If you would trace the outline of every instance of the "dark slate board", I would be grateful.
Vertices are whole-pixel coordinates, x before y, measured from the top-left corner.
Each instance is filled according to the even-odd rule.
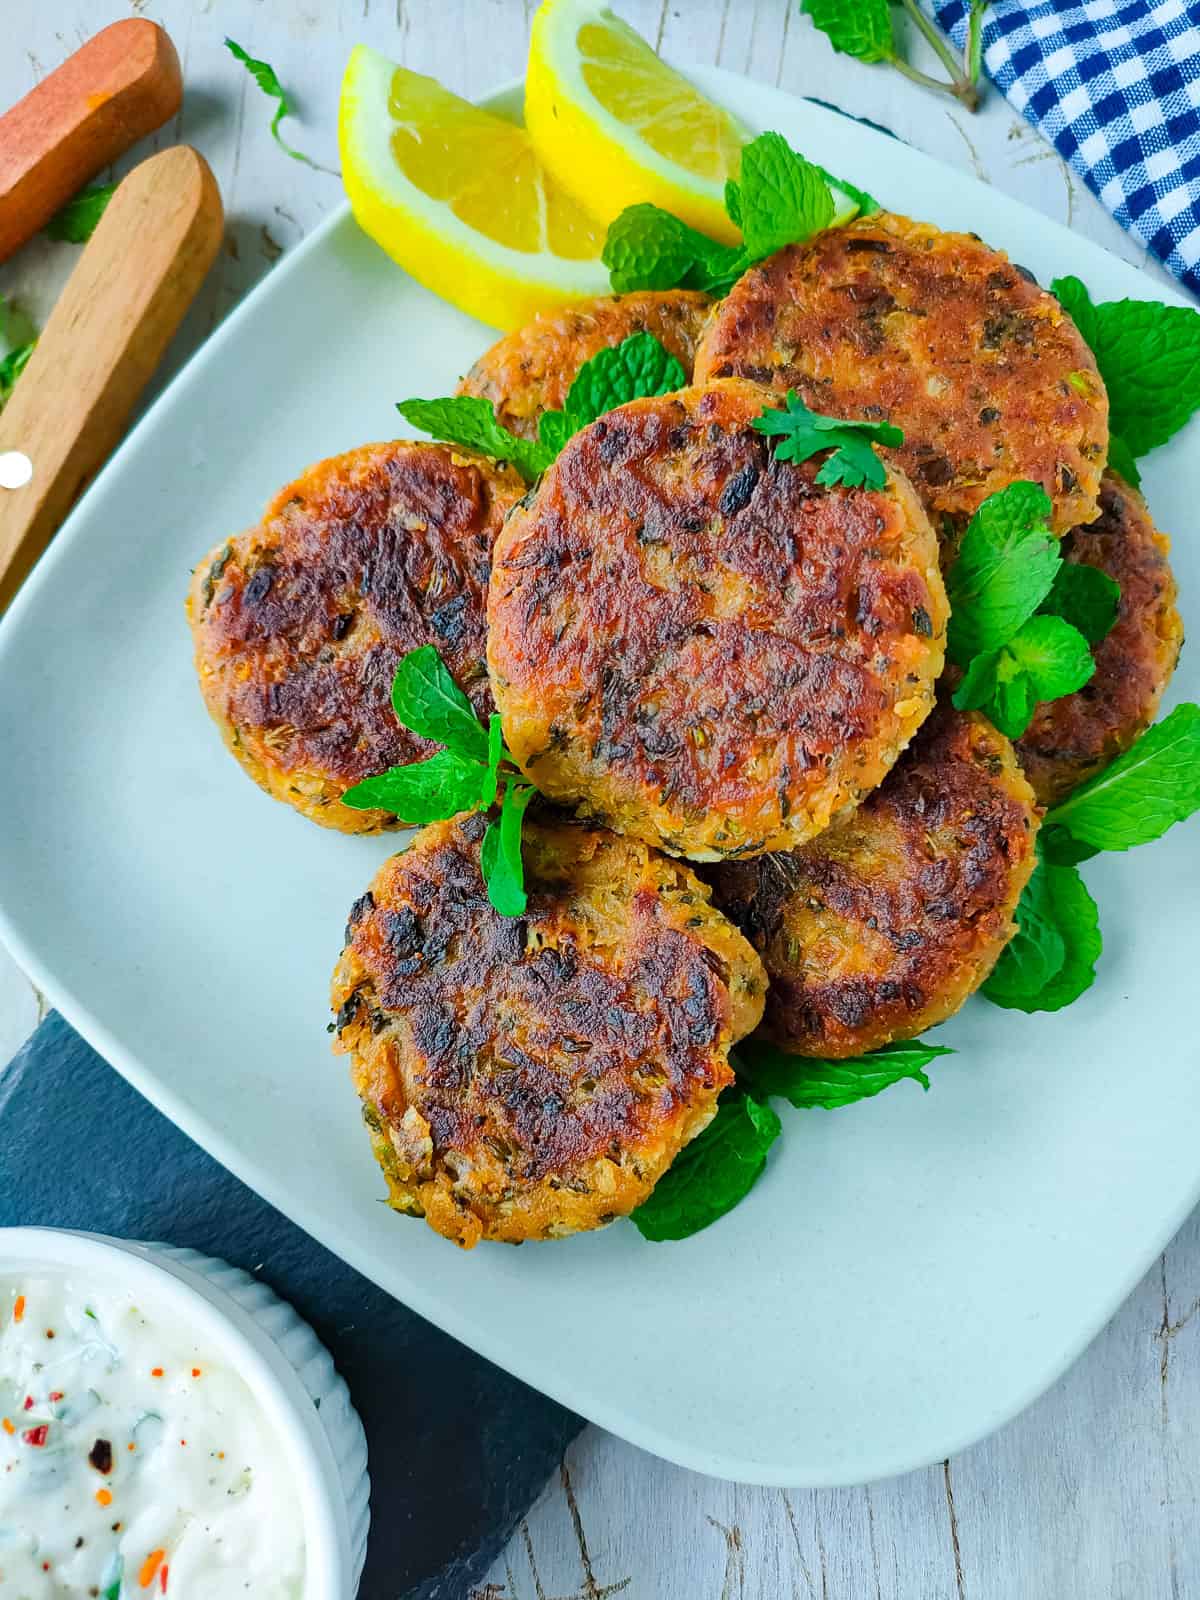
[[[221,1167],[139,1095],[53,1013],[0,1077],[0,1224],[68,1227],[192,1247],[255,1271],[311,1324],[347,1382],[366,1430],[370,1455],[372,1527],[360,1600],[466,1600],[560,1461],[583,1422],[445,1336],[335,1257]]]

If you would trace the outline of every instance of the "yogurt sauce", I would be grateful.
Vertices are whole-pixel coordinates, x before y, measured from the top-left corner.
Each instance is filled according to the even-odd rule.
[[[305,1540],[300,1500],[282,1446],[244,1380],[191,1337],[187,1328],[134,1297],[64,1273],[0,1279],[0,1595],[5,1600],[157,1600],[163,1593],[178,1600],[299,1600],[304,1588]]]

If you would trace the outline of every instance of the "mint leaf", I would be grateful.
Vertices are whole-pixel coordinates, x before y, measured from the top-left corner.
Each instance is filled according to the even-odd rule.
[[[493,712],[490,717],[488,729],[488,763],[482,789],[482,804],[485,808],[494,805],[498,791],[500,765],[506,754],[503,743],[501,718],[498,713]]]
[[[490,823],[481,848],[481,868],[491,905],[502,915],[512,917],[523,915],[527,907],[521,846],[521,833],[525,810],[537,791],[531,786],[510,780],[506,786],[500,818]]]
[[[738,1047],[737,1070],[759,1096],[785,1098],[797,1109],[820,1108],[837,1109],[875,1095],[906,1078],[914,1080],[927,1090],[930,1082],[923,1069],[935,1058],[954,1053],[950,1047],[931,1046],[918,1039],[887,1045],[856,1059],[830,1060],[793,1056],[772,1046],[750,1042]]]
[[[625,208],[609,226],[601,258],[608,270],[614,293],[675,288],[708,289],[736,278],[746,263],[741,248],[725,246],[694,229],[669,212],[648,202]]]
[[[1100,850],[1125,850],[1158,838],[1171,826],[1200,810],[1200,706],[1185,702],[1145,732],[1130,749],[1047,814],[1047,824],[1064,827],[1076,841]]]
[[[281,149],[292,158],[318,170],[322,170],[311,158],[290,146],[284,139],[279,131],[282,120],[293,113],[293,107],[284,90],[273,67],[265,61],[251,57],[242,47],[227,36],[224,41],[225,46],[236,59],[244,65],[257,85],[264,94],[278,103],[270,125],[270,132]]]
[[[850,422],[824,416],[810,410],[794,391],[788,390],[783,408],[767,408],[750,423],[756,431],[779,440],[774,453],[779,460],[801,462],[822,451],[831,449],[834,453],[817,472],[817,482],[826,485],[841,483],[851,487],[883,488],[886,483],[886,469],[874,452],[873,445],[894,446],[903,443],[903,431],[889,423]]]
[[[1056,824],[1043,824],[1037,839],[1038,849],[1047,862],[1058,865],[1073,865],[1092,858],[1100,852],[1094,846],[1075,840],[1066,828]]]
[[[1097,908],[1074,865],[1057,865],[1040,859],[1024,891],[1017,911],[1018,933],[1003,952],[981,992],[996,1005],[1029,1013],[1062,1009],[1082,994],[1094,980],[1094,967],[1102,949]]]
[[[947,646],[950,658],[963,667],[980,653],[993,651],[1007,642],[1036,610],[1049,592],[1061,562],[1058,542],[1048,527],[1051,502],[1041,485],[1019,480],[984,499],[970,521],[946,583],[951,609]]]
[[[1117,473],[1129,484],[1136,488],[1141,485],[1141,475],[1134,456],[1122,439],[1110,431],[1108,462],[1109,468]]]
[[[827,169],[818,165],[816,169],[830,186],[844,194],[857,205],[859,215],[864,217],[877,214],[883,209],[879,202],[868,192],[856,186],[849,181],[832,173]]]
[[[888,0],[801,0],[801,12],[812,19],[816,27],[828,37],[834,49],[866,62],[879,62],[893,59],[896,54]]]
[[[456,683],[433,645],[424,645],[410,652],[398,663],[393,682],[391,699],[395,714],[400,723],[421,737],[445,746],[452,752],[469,761],[487,763],[489,754],[489,736],[479,721],[469,699]]]
[[[742,153],[739,183],[726,185],[726,208],[743,233],[744,247],[751,261],[759,260],[793,242],[805,239],[829,225],[834,214],[834,202],[822,172],[793,150],[779,133],[768,131],[746,145]],[[732,191],[734,209],[730,209],[729,198]]]
[[[0,410],[7,401],[18,378],[31,357],[37,341],[37,330],[31,319],[11,301],[0,295]]]
[[[573,434],[603,414],[632,399],[662,395],[684,387],[687,380],[683,365],[652,335],[643,331],[628,336],[619,345],[601,349],[581,366],[567,394],[562,413],[546,412],[540,420],[539,431],[543,443],[557,452]]]
[[[52,217],[43,230],[52,239],[74,243],[84,243],[90,238],[117,188],[116,182],[105,185],[98,185],[86,188],[78,193]]]
[[[1001,732],[1014,739],[1025,733],[1037,704],[1076,692],[1094,675],[1095,663],[1083,634],[1059,616],[1032,616],[1002,648],[974,657],[952,699],[958,709],[978,709],[985,712]]]
[[[1073,319],[1092,350],[1109,395],[1111,429],[1136,458],[1169,440],[1200,407],[1200,313],[1189,308],[1135,300],[1095,303],[1078,277],[1054,279],[1050,288]]]
[[[381,774],[364,779],[342,794],[343,803],[355,809],[379,809],[393,813],[404,822],[416,826],[452,817],[463,811],[473,811],[489,803],[484,790],[489,770],[477,762],[467,761],[450,750],[443,750],[424,761],[395,767]]]
[[[497,422],[492,401],[477,396],[458,396],[429,400],[413,398],[397,403],[397,409],[409,424],[434,438],[475,450],[498,460],[511,462],[527,481],[535,480],[553,460],[554,452],[543,443],[522,439]]]
[[[645,1201],[631,1213],[631,1219],[645,1239],[656,1242],[684,1239],[704,1229],[734,1208],[747,1195],[764,1170],[769,1149],[781,1132],[782,1124],[773,1109],[736,1087],[722,1096],[713,1119],[696,1138],[685,1145]]]
[[[1107,574],[1089,565],[1063,562],[1056,573],[1050,590],[1040,608],[1041,613],[1061,617],[1070,623],[1094,646],[1101,642],[1111,630],[1119,614],[1120,585]]]

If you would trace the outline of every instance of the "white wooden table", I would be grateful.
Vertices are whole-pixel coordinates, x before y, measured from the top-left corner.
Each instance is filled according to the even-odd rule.
[[[666,1465],[595,1429],[587,1429],[474,1600],[745,1600],[1193,1600],[1200,1588],[1200,1222],[1197,1212],[1079,1364],[1044,1398],[1003,1432],[961,1456],[898,1480],[837,1492],[783,1492],[723,1484]],[[301,111],[290,138],[329,168],[337,168],[335,121],[338,81],[350,45],[365,41],[469,96],[522,73],[530,0],[129,0],[3,0],[0,107],[9,105],[99,26],[135,11],[167,26],[184,62],[186,97],[181,117],[158,136],[155,147],[183,140],[199,146],[215,169],[227,210],[226,248],[171,352],[160,383],[167,379],[240,297],[343,196],[337,180],[287,159],[268,138],[269,106],[221,45],[226,33],[275,66]],[[616,8],[677,63],[712,62],[801,94],[813,94],[888,125],[902,138],[981,177],[1140,265],[1146,257],[994,90],[976,117],[891,73],[834,56],[790,0],[616,0]],[[76,254],[73,247],[38,240],[0,270],[0,288],[43,319]],[[0,949],[0,1062],[7,1060],[38,1020],[40,1001]],[[313,328],[314,343],[337,331]]]

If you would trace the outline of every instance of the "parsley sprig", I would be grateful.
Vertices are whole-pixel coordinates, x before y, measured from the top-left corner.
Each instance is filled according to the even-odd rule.
[[[493,713],[486,729],[433,645],[424,645],[407,654],[398,664],[392,686],[392,706],[399,723],[419,736],[446,747],[424,761],[398,766],[356,784],[342,795],[342,802],[353,809],[384,810],[415,826],[493,807],[500,797],[500,815],[490,822],[481,847],[481,866],[491,905],[504,916],[521,916],[526,909],[521,839],[523,814],[536,792],[520,772],[503,742],[499,715]]]
[[[779,460],[800,463],[823,451],[831,452],[816,474],[816,483],[828,486],[840,484],[877,490],[886,485],[886,471],[873,446],[896,447],[904,442],[903,431],[888,422],[852,422],[813,413],[792,389],[787,392],[783,408],[766,408],[750,424],[756,431],[778,440],[774,453]]]
[[[839,180],[792,149],[780,133],[768,131],[746,145],[741,154],[740,179],[727,181],[724,204],[730,220],[742,233],[741,245],[722,244],[693,228],[665,209],[648,203],[627,207],[609,227],[602,255],[614,292],[683,288],[723,295],[748,267],[786,245],[803,241],[832,223],[836,210],[831,188],[837,188],[864,214],[880,208],[866,192]]]
[[[966,670],[952,700],[958,709],[981,709],[1009,738],[1019,738],[1028,727],[1037,705],[1078,691],[1095,673],[1091,646],[1103,638],[1115,620],[1119,588],[1110,578],[1083,567],[1065,568],[1059,546],[1049,527],[1050,501],[1041,485],[1019,480],[985,499],[970,521],[946,585],[951,607],[947,646],[950,659]]]
[[[800,8],[829,39],[835,50],[868,63],[887,63],[913,81],[929,89],[951,95],[973,112],[980,103],[979,83],[981,74],[983,14],[990,0],[970,0],[965,44],[961,62],[915,0],[896,0],[937,55],[948,74],[948,81],[938,80],[912,66],[899,52],[889,0],[801,0]]]
[[[629,400],[666,394],[685,386],[687,376],[680,362],[652,334],[637,331],[617,345],[600,350],[579,368],[561,410],[544,411],[539,420],[539,438],[533,441],[519,437],[498,422],[492,402],[480,397],[460,396],[431,400],[413,398],[399,402],[397,408],[408,423],[434,437],[510,462],[529,483],[548,468],[572,436],[600,416]]]

